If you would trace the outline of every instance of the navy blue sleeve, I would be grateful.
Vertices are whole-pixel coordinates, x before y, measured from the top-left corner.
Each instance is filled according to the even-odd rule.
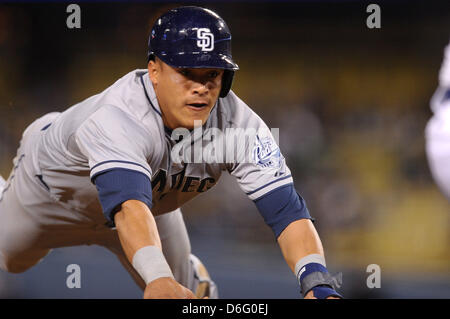
[[[312,219],[307,208],[304,200],[296,191],[293,184],[288,184],[273,190],[254,201],[266,224],[272,228],[276,238],[280,235],[283,230],[292,222],[301,219]]]
[[[132,199],[142,201],[151,209],[152,204],[152,192],[151,183],[148,177],[144,174],[140,172],[132,170],[120,168],[115,168],[101,172],[93,177],[92,180],[98,191],[100,202],[102,206],[104,215],[109,222],[110,226],[114,226],[114,216],[120,209],[120,205],[124,202]]]

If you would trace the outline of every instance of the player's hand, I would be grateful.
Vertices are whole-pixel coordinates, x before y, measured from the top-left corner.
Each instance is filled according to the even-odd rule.
[[[314,294],[314,289],[312,289],[305,295],[304,299],[318,299],[320,298],[317,298]],[[342,299],[341,297],[335,296],[333,295],[331,295],[325,298],[326,299]],[[321,298],[320,299],[324,299],[323,297]]]
[[[306,295],[304,298],[305,299],[317,299],[314,295],[312,290],[310,290]],[[333,296],[330,296],[325,299],[341,299],[341,298]]]
[[[146,299],[197,299],[193,292],[188,289],[180,284],[172,278],[168,277],[163,277],[154,280],[147,285],[145,289],[143,298]]]

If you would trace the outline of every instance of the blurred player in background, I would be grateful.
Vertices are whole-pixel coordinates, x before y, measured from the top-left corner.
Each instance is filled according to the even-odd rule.
[[[431,172],[437,184],[447,198],[450,200],[450,44],[445,48],[443,61],[439,75],[439,85],[431,100],[431,107],[433,115],[428,124],[426,130],[426,148]]]
[[[243,191],[253,200],[267,223],[272,229],[288,265],[296,275],[304,298],[340,298],[333,286],[333,279],[327,270],[322,245],[304,201],[296,192],[290,171],[271,132],[262,120],[230,90],[234,74],[238,67],[231,56],[231,34],[224,20],[212,11],[197,7],[182,7],[168,11],[157,20],[150,34],[147,69],[132,71],[104,91],[81,102],[61,113],[55,112],[47,114],[33,122],[24,132],[11,175],[1,186],[0,209],[0,268],[13,273],[23,272],[39,262],[52,248],[79,245],[101,245],[114,252],[144,292],[144,298],[173,298],[218,297],[217,288],[202,263],[191,254],[190,243],[180,209],[183,204],[214,186],[224,170],[235,177]],[[216,160],[190,161],[186,156],[179,162],[173,155],[175,149],[188,153],[197,142],[204,148],[212,145],[214,138],[205,138],[205,132],[225,132],[231,128],[258,132],[250,144],[237,151],[246,160],[238,161],[218,156]],[[242,137],[224,135],[224,145],[228,145],[231,139]]]

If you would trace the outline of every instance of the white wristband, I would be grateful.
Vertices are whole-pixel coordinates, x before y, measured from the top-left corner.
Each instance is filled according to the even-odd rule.
[[[136,270],[144,281],[145,281],[146,285],[152,281],[158,278],[165,277],[169,277],[174,278],[171,270],[160,248],[156,246],[145,246],[137,251],[133,257],[132,265]]]

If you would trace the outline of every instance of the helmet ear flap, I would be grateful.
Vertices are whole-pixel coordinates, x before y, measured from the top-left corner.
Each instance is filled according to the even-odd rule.
[[[230,90],[232,85],[234,75],[234,71],[230,70],[224,70],[223,76],[222,79],[222,86],[219,97],[223,98],[226,97]]]

